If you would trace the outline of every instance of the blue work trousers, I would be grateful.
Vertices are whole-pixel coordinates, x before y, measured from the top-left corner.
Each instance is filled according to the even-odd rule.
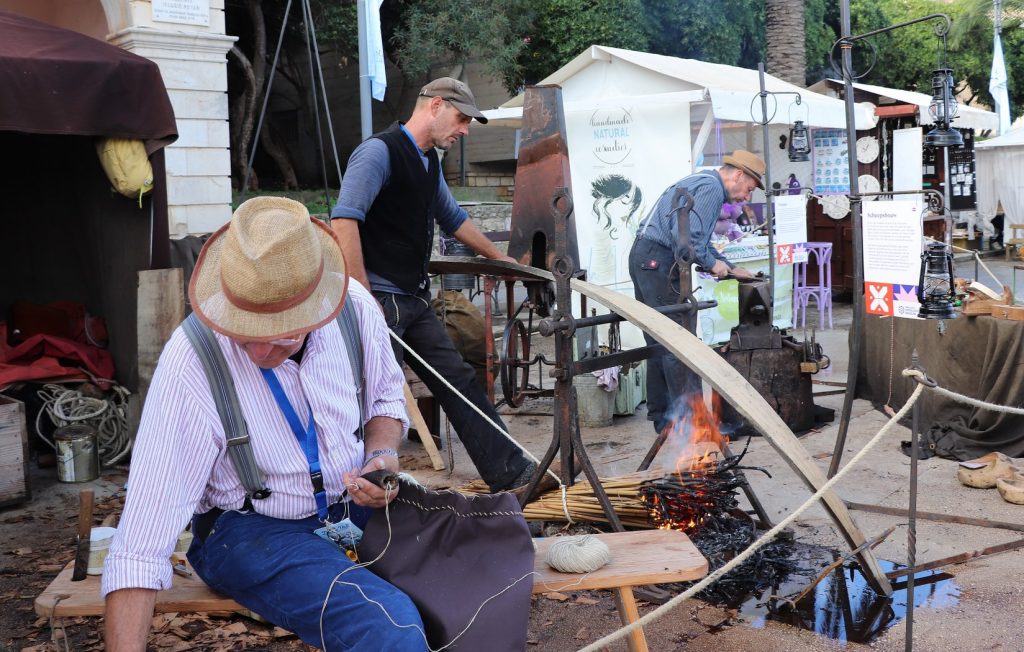
[[[198,528],[188,553],[188,559],[198,574],[208,585],[274,624],[297,634],[305,643],[332,652],[349,651],[419,651],[427,649],[421,617],[411,600],[401,591],[366,569],[357,569],[337,545],[313,534],[320,524],[316,516],[298,520],[277,519],[250,512],[226,511],[218,517],[204,540],[198,537],[203,528]]]
[[[647,362],[647,418],[654,422],[654,429],[660,434],[673,420],[688,413],[693,395],[699,396],[702,391],[702,382],[700,377],[686,366],[673,354],[666,351],[651,357]],[[629,273],[634,286],[634,294],[636,299],[651,307],[673,305],[679,302],[678,281],[678,275],[669,276],[676,261],[671,248],[639,237],[634,243],[629,254]],[[693,333],[696,319],[692,313],[681,318],[684,325]],[[646,344],[654,344],[655,340],[645,333]]]

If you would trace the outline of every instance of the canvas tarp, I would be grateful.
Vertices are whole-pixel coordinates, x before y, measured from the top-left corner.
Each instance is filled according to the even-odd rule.
[[[1024,223],[1024,128],[1019,128],[1000,137],[977,143],[975,147],[976,153],[977,207],[979,216],[990,219],[996,215],[998,204],[1001,203],[1005,214],[1004,228],[1009,224]],[[1007,233],[1006,238],[1024,237],[1021,232],[1011,234]]]

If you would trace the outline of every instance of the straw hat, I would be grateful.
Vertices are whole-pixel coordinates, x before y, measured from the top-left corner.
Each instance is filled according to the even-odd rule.
[[[764,190],[763,177],[766,167],[764,161],[756,155],[746,150],[736,150],[730,155],[724,156],[722,160],[724,164],[729,165],[741,170],[753,178],[756,182],[758,187]]]
[[[212,329],[225,335],[257,341],[267,341],[311,331],[334,319],[342,308],[347,286],[346,268],[340,245],[331,229],[310,216],[305,206],[293,200],[277,197],[257,197],[248,200],[238,207],[228,224],[213,234],[200,252],[189,285],[189,299],[198,317]]]

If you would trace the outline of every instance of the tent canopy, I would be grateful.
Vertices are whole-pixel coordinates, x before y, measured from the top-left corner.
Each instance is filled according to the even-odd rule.
[[[914,105],[918,107],[919,119],[922,124],[930,123],[929,108],[932,96],[922,93],[855,82],[851,85],[856,90],[872,94],[879,98],[879,105],[896,103]],[[999,124],[998,115],[994,112],[958,103],[958,116],[953,122],[953,127],[972,128],[976,131],[989,130],[998,130]],[[827,87],[840,88],[844,85],[841,80],[833,79],[827,79],[810,86],[815,90],[821,92]]]
[[[987,140],[976,142],[975,149],[985,149],[1006,147],[1019,146],[1024,146],[1024,127],[1020,127],[1001,136]]]
[[[152,61],[91,37],[0,10],[0,117],[0,130],[38,134],[99,136],[134,138],[145,141],[149,153],[174,141],[178,135],[172,108],[157,65]]]
[[[709,103],[716,119],[741,122],[760,122],[759,76],[757,71],[738,67],[594,45],[539,83],[560,85],[567,101],[577,102],[606,100],[618,97],[627,97],[635,101],[654,101],[660,95],[699,91]],[[799,87],[766,74],[765,89],[774,93],[787,93],[767,97],[770,124],[789,124],[798,119],[811,126],[838,128],[846,127],[844,102]],[[856,129],[870,129],[877,123],[873,105],[858,105],[855,111]],[[503,109],[521,109],[525,97],[521,94],[507,102],[493,113],[487,112],[488,117],[504,118],[506,126],[518,114]],[[801,104],[797,107],[795,92],[801,95]]]

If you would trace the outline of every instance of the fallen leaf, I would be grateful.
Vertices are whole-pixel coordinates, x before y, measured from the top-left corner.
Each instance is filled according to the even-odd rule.
[[[563,593],[557,592],[547,592],[542,595],[548,599],[563,602],[569,599],[569,596]]]
[[[590,639],[587,627],[582,627],[574,633],[574,638],[578,640],[586,640]]]
[[[583,596],[579,596],[575,601],[575,604],[587,605],[591,605],[598,604],[599,600]]]

